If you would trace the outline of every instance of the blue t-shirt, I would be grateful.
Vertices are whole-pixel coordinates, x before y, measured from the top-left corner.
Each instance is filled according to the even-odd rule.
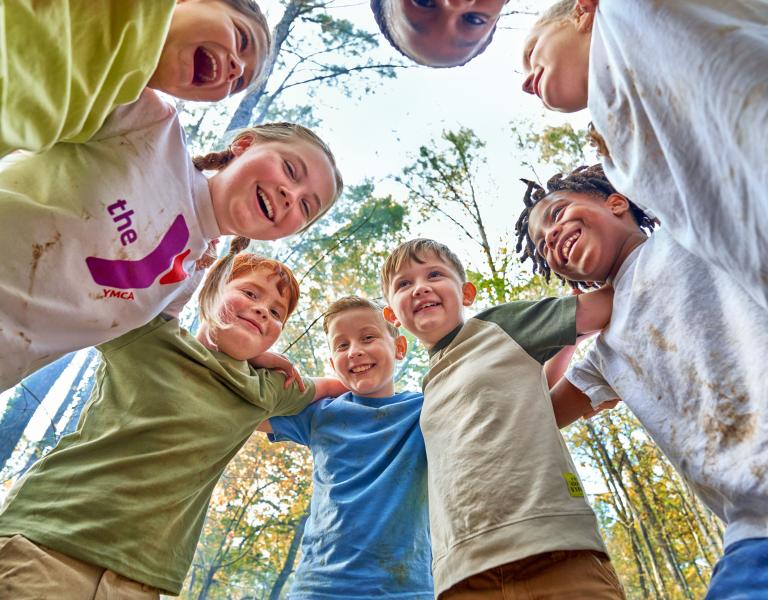
[[[297,416],[270,418],[272,441],[293,441],[310,447],[314,461],[311,511],[301,545],[302,555],[289,596],[291,600],[367,600],[373,597],[433,600],[427,503],[426,455],[419,420],[423,397],[421,393],[405,392],[386,398],[364,398],[349,393],[313,403]]]

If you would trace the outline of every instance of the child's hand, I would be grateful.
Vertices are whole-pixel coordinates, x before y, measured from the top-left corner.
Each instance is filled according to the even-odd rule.
[[[247,361],[256,368],[264,368],[281,372],[285,377],[284,389],[287,389],[295,380],[301,392],[305,391],[305,386],[303,380],[295,366],[284,355],[274,352],[265,352]]]
[[[588,411],[581,416],[582,419],[587,420],[595,416],[601,412],[605,410],[611,409],[615,407],[621,400],[619,398],[603,402],[595,408]]]
[[[203,270],[211,266],[217,260],[217,253],[216,246],[219,242],[218,237],[209,242],[208,246],[203,254],[196,262],[196,270]]]

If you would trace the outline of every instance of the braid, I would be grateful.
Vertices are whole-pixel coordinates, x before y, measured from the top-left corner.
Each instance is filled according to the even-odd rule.
[[[542,274],[549,283],[552,272],[545,258],[537,251],[528,229],[531,211],[537,204],[550,194],[556,191],[563,190],[593,195],[605,198],[617,192],[605,175],[602,164],[589,166],[579,166],[566,176],[560,173],[556,174],[547,181],[547,189],[532,181],[521,179],[528,186],[523,201],[525,206],[516,223],[515,230],[517,241],[515,249],[520,255],[521,263],[530,258],[533,264],[533,272]],[[655,222],[633,202],[629,201],[630,213],[640,229],[649,236],[655,228]],[[556,274],[559,279],[575,288],[586,289],[592,287],[599,287],[597,283],[570,281]]]
[[[229,148],[218,152],[212,152],[201,156],[197,156],[192,159],[194,165],[199,171],[208,170],[219,170],[225,166],[234,159],[234,155],[231,149]]]
[[[216,263],[207,275],[199,295],[199,308],[201,320],[208,323],[213,329],[220,329],[225,326],[218,317],[218,302],[224,287],[228,282],[231,276],[233,263],[236,256],[247,248],[251,239],[239,236],[232,239],[227,254]]]

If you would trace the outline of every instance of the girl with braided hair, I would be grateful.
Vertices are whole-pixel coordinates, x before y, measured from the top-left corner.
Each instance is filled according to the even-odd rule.
[[[542,13],[528,35],[523,52],[523,91],[537,96],[548,110],[572,112],[588,108],[609,180],[640,207],[660,220],[670,235],[689,252],[730,274],[764,309],[768,309],[768,175],[765,134],[768,129],[768,6],[765,0],[661,0],[558,0]]]
[[[61,439],[57,447],[32,467],[10,495],[0,519],[0,577],[4,597],[19,599],[46,598],[106,598],[157,599],[160,593],[178,595],[192,560],[212,491],[227,464],[264,419],[298,414],[311,400],[339,395],[347,390],[338,380],[327,378],[293,382],[267,367],[275,365],[269,351],[298,302],[299,285],[289,268],[277,261],[240,251],[249,240],[237,237],[227,257],[214,266],[201,288],[201,326],[196,338],[183,329],[173,316],[161,315],[142,326],[98,347],[102,359],[91,396],[75,432]]]
[[[17,158],[0,171],[0,242],[4,259],[0,263],[0,391],[13,386],[25,376],[67,352],[103,343],[148,322],[163,311],[176,315],[202,278],[197,267],[211,241],[222,235],[237,235],[258,240],[275,240],[306,229],[328,210],[342,190],[342,180],[329,147],[306,127],[287,123],[264,124],[239,133],[226,150],[192,161],[187,153],[183,133],[175,110],[150,89],[137,102],[117,109],[95,137],[84,144],[59,144],[42,154]],[[216,170],[209,179],[200,170]]]
[[[725,554],[715,568],[707,600],[768,597],[768,478],[768,412],[764,357],[768,354],[768,313],[728,274],[684,249],[663,226],[652,232],[654,222],[613,189],[599,167],[580,168],[567,176],[557,175],[548,182],[546,190],[528,181],[524,211],[517,223],[518,251],[548,277],[550,272],[574,285],[606,281],[614,287],[612,319],[580,361],[575,362],[550,391],[557,421],[561,427],[619,397],[624,401],[704,503],[727,524],[724,539]]]

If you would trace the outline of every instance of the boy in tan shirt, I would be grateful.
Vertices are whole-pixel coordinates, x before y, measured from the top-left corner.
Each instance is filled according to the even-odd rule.
[[[607,288],[583,295],[498,305],[464,322],[463,307],[472,305],[476,292],[458,258],[444,245],[425,238],[402,243],[388,258],[382,270],[382,290],[388,303],[384,317],[411,332],[428,348],[431,366],[423,384],[424,402],[420,421],[427,451],[429,507],[435,593],[442,600],[549,598],[617,599],[625,595],[607,556],[595,517],[587,502],[576,470],[556,425],[542,364],[564,346],[575,343],[576,334],[601,329],[610,317],[612,291]]]

